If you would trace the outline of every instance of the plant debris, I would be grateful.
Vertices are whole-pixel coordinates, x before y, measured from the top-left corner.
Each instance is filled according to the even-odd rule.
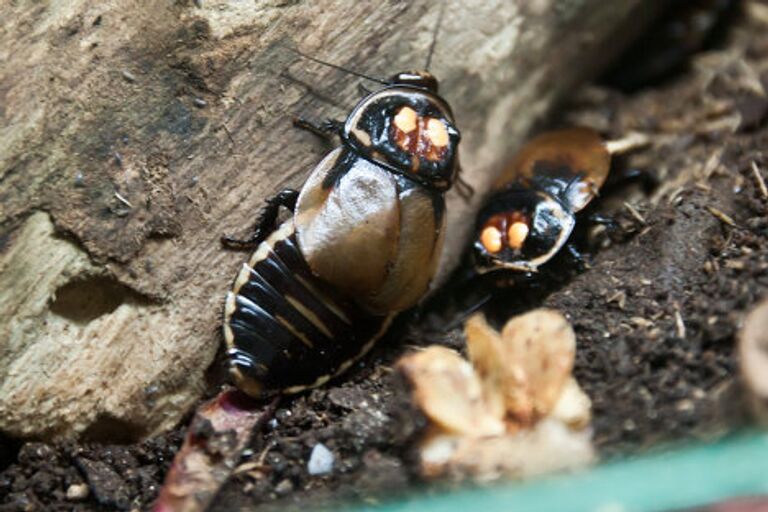
[[[496,479],[503,476],[528,477],[548,472],[582,467],[594,461],[595,455],[589,438],[590,402],[571,375],[575,356],[575,336],[566,319],[555,310],[539,309],[509,320],[500,333],[491,328],[480,313],[471,317],[465,327],[470,364],[455,351],[439,346],[433,346],[404,356],[396,365],[413,388],[414,402],[431,422],[419,447],[421,473],[425,478],[446,477],[460,479],[468,477],[484,481]]]
[[[258,424],[271,415],[274,405],[264,407],[237,390],[226,390],[199,408],[187,431],[184,441],[167,475],[154,508],[154,512],[193,512],[205,510],[223,483],[229,477]]]

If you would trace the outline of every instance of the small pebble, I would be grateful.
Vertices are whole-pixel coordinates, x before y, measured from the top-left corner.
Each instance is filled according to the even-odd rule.
[[[122,73],[123,78],[127,81],[132,83],[136,82],[136,76],[134,75],[130,72],[126,70],[123,70]]]
[[[293,483],[288,479],[284,479],[277,484],[274,490],[279,495],[285,495],[293,491],[294,487]]]
[[[199,108],[203,108],[207,106],[207,101],[201,98],[195,98],[194,101],[194,105]]]
[[[85,499],[89,493],[89,489],[87,484],[83,483],[81,484],[73,484],[68,487],[66,491],[66,498],[71,501],[79,501]]]
[[[326,446],[321,443],[317,443],[313,448],[308,463],[308,471],[310,475],[321,475],[331,472],[334,464],[334,455]]]

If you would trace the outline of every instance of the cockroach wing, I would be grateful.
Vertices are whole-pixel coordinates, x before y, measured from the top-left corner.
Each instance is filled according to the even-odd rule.
[[[598,133],[593,130],[585,128],[570,128],[545,133],[534,138],[523,147],[498,179],[493,187],[497,190],[502,189],[514,183],[528,183],[546,191],[568,204],[573,212],[581,210],[591,201],[605,181],[610,169],[610,154],[604,142]]]
[[[315,169],[303,187],[297,203],[295,222],[300,249],[313,273],[374,313],[389,313],[368,307],[367,300],[381,289],[396,259],[400,227],[400,215],[397,184],[394,176],[385,169],[340,147],[330,153]]]
[[[400,311],[415,305],[427,291],[437,268],[444,238],[444,199],[441,195],[419,186],[412,186],[401,190],[399,194],[400,230],[396,258],[381,289],[369,301],[369,308],[385,311]]]

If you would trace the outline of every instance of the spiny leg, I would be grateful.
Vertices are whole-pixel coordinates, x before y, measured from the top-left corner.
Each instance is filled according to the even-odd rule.
[[[332,119],[328,119],[320,123],[309,120],[301,116],[294,117],[293,123],[295,127],[309,131],[319,137],[328,142],[331,142],[334,136],[342,134],[344,123],[340,121]]]
[[[589,269],[590,267],[587,256],[584,255],[574,242],[569,240],[563,248],[563,254],[574,268],[579,272],[583,272]]]
[[[230,249],[239,250],[251,249],[255,247],[260,243],[276,229],[279,210],[281,206],[285,207],[292,212],[295,208],[299,193],[296,189],[284,189],[271,198],[267,199],[266,204],[260,212],[256,223],[253,228],[253,233],[248,239],[238,239],[228,236],[222,236],[221,241],[224,246]]]
[[[605,227],[608,231],[613,232],[621,230],[620,224],[612,217],[601,213],[596,212],[589,215],[587,219],[591,224],[601,225]]]

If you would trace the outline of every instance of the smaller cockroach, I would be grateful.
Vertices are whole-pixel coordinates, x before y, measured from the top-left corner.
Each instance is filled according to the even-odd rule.
[[[636,133],[620,140],[606,142],[596,131],[585,128],[570,128],[542,134],[527,143],[519,152],[494,184],[491,196],[478,215],[474,249],[477,273],[483,273],[499,269],[506,269],[521,272],[537,272],[540,266],[550,261],[567,242],[576,224],[576,214],[588,205],[606,181],[610,168],[612,155],[630,150],[646,143],[648,138]]]

